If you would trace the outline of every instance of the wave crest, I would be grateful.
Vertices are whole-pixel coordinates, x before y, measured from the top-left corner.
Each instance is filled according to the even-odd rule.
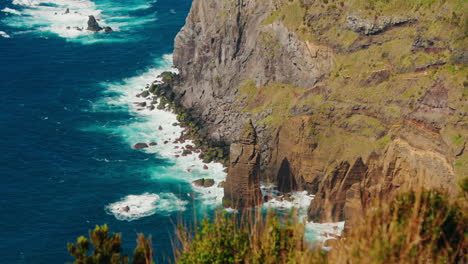
[[[129,195],[121,199],[120,201],[107,205],[105,209],[107,213],[115,216],[117,220],[126,221],[132,221],[155,214],[168,215],[178,211],[185,211],[188,202],[180,199],[171,193],[163,193],[159,194],[149,193],[145,193],[140,195]]]

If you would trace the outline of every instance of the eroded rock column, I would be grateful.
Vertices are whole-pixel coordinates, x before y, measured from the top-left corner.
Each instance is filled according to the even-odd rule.
[[[238,209],[242,209],[255,206],[261,203],[260,178],[260,148],[257,144],[257,136],[251,120],[243,128],[240,139],[230,145],[230,164],[224,190],[223,206]]]

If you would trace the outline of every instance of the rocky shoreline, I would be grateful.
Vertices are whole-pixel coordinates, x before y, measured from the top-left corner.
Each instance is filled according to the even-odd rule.
[[[184,143],[188,140],[192,140],[194,144],[185,146],[182,150],[181,156],[185,156],[189,154],[196,153],[201,160],[205,163],[209,163],[213,161],[218,162],[226,166],[228,165],[229,150],[229,146],[223,142],[213,141],[204,135],[203,121],[195,118],[191,113],[190,109],[186,109],[181,106],[176,95],[172,90],[173,85],[180,80],[177,73],[167,71],[158,76],[156,80],[150,84],[146,86],[144,90],[135,97],[147,99],[147,101],[134,103],[140,111],[144,109],[152,110],[156,109],[169,111],[177,115],[177,123],[170,124],[174,126],[178,125],[185,130],[179,137],[175,139],[173,143]],[[134,146],[137,148],[142,143],[138,143]],[[157,128],[163,130],[162,125]]]

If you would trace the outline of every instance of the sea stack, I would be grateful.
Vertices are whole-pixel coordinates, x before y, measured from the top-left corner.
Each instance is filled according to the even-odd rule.
[[[230,149],[230,161],[227,178],[224,187],[224,191],[223,206],[238,209],[253,207],[261,203],[260,178],[260,148],[257,144],[257,136],[251,120],[244,126],[239,140],[231,144]]]
[[[87,30],[95,32],[97,32],[103,29],[99,26],[99,25],[94,16],[90,15],[87,23],[88,25]]]

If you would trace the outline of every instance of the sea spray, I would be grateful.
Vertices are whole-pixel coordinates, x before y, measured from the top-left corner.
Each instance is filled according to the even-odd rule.
[[[124,126],[88,127],[84,130],[91,130],[119,135],[131,148],[135,143],[143,142],[148,144],[148,148],[140,150],[153,155],[155,159],[162,159],[167,160],[167,167],[151,166],[151,160],[148,161],[148,171],[152,180],[190,183],[195,180],[202,178],[209,178],[215,180],[215,185],[208,188],[197,187],[192,185],[192,192],[179,194],[178,198],[172,193],[174,199],[157,199],[165,196],[161,193],[149,195],[127,197],[117,203],[112,203],[106,207],[106,211],[112,214],[119,220],[134,220],[154,214],[164,212],[168,214],[185,210],[185,203],[192,199],[198,201],[197,206],[201,211],[210,208],[214,208],[220,205],[223,197],[223,189],[217,185],[227,177],[221,164],[212,162],[208,164],[204,163],[195,152],[190,154],[182,155],[183,149],[189,145],[195,145],[189,139],[182,143],[175,141],[185,129],[174,123],[177,123],[176,115],[165,110],[155,109],[151,110],[145,107],[141,107],[141,103],[145,102],[149,105],[153,99],[149,98],[135,97],[146,85],[153,82],[162,72],[175,69],[171,68],[172,55],[166,55],[161,59],[156,61],[156,66],[148,69],[137,76],[125,79],[121,82],[101,83],[105,90],[103,99],[93,105],[92,111],[99,112],[128,112],[134,116],[129,123]],[[148,199],[148,204],[141,204],[133,213],[129,204],[133,201],[140,203],[142,199]],[[127,206],[131,209],[127,212],[119,210]],[[172,208],[167,211],[163,208]]]
[[[105,207],[106,212],[115,216],[119,220],[131,221],[152,215],[156,213],[163,215],[168,215],[174,212],[180,212],[185,211],[188,201],[184,201],[178,198],[173,193],[163,193],[159,194],[147,193],[139,195],[127,195],[119,201],[112,203]]]
[[[85,44],[92,44],[100,42],[120,42],[137,41],[141,36],[134,33],[136,27],[152,22],[156,21],[156,12],[151,12],[146,15],[136,17],[132,12],[150,8],[154,3],[149,3],[143,0],[133,1],[121,3],[109,3],[105,1],[97,1],[83,0],[79,1],[71,0],[14,0],[9,7],[4,8],[1,12],[9,14],[6,18],[2,19],[3,23],[13,28],[20,29],[15,33],[28,32],[32,32],[42,36],[45,34],[52,34],[68,40]],[[112,28],[114,32],[110,35],[103,32],[96,33],[86,30],[88,19],[90,15],[95,16],[101,26],[108,26]]]

